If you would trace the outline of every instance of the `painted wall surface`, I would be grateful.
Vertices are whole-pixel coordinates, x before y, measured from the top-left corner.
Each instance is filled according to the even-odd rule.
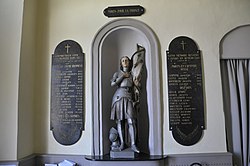
[[[17,160],[17,131],[18,97],[18,90],[19,68],[20,51],[21,35],[22,16],[23,8],[23,0],[0,0],[0,38],[1,42],[0,47],[0,75],[1,79],[0,84],[0,160]]]
[[[17,155],[18,159],[22,158],[31,154],[34,153],[34,130],[36,130],[34,118],[34,110],[35,86],[34,88],[35,82],[35,72],[36,38],[36,10],[37,4],[36,6],[36,1],[32,0],[24,0],[23,19],[22,30],[21,51],[20,61],[19,84],[18,108],[18,140]]]
[[[87,154],[91,153],[92,129],[91,123],[92,119],[91,107],[92,103],[91,98],[91,47],[92,41],[95,35],[100,28],[107,23],[118,18],[108,18],[103,15],[103,11],[107,6],[141,4],[146,10],[145,14],[140,17],[132,17],[135,19],[142,21],[152,28],[159,40],[161,51],[161,71],[163,95],[164,139],[164,154],[189,153],[226,152],[226,147],[225,128],[222,101],[219,60],[219,43],[224,34],[235,27],[250,22],[250,2],[246,0],[237,1],[233,0],[209,1],[201,1],[193,0],[186,2],[180,0],[174,1],[158,0],[157,3],[150,0],[146,0],[142,1],[136,0],[132,2],[128,0],[117,1],[113,0],[106,0],[102,1],[94,0],[75,0],[71,1],[63,0],[46,0],[39,3],[40,12],[39,23],[39,38],[37,68],[38,74],[37,84],[36,99],[36,120],[38,127],[36,135],[36,151],[50,153],[68,153]],[[206,129],[200,142],[191,147],[185,147],[175,142],[168,128],[168,107],[167,84],[166,51],[171,40],[180,35],[188,36],[196,41],[202,53],[203,58],[204,78],[204,89]],[[50,89],[50,72],[51,56],[57,44],[65,39],[71,39],[76,41],[81,45],[86,56],[86,75],[85,79],[86,85],[86,128],[80,141],[75,145],[66,147],[59,144],[55,141],[49,129]]]

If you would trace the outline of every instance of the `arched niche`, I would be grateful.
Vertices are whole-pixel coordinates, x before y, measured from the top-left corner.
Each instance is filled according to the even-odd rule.
[[[93,96],[93,155],[104,155],[110,152],[110,142],[108,138],[109,131],[112,126],[115,126],[115,122],[110,120],[110,110],[112,97],[116,89],[110,85],[110,81],[113,75],[119,68],[119,60],[121,56],[126,55],[130,57],[136,50],[136,43],[142,46],[146,49],[145,60],[145,66],[143,74],[142,87],[141,107],[138,120],[138,133],[139,141],[138,145],[143,153],[145,152],[151,155],[162,155],[162,121],[160,83],[159,56],[158,44],[157,39],[152,30],[148,26],[141,22],[133,19],[118,19],[120,20],[111,21],[99,30],[94,39],[92,45],[92,64],[93,84],[92,88]]]
[[[243,25],[245,26],[241,26],[237,27],[225,34],[220,43],[220,58],[223,59],[249,59],[250,57],[250,25]]]

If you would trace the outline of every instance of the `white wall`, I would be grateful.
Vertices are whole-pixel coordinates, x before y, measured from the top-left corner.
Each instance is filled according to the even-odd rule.
[[[19,68],[21,38],[22,15],[23,9],[23,0],[0,0],[0,38],[1,42],[0,47],[0,102],[0,160],[17,160],[17,130],[18,96],[18,90]]]
[[[91,154],[92,146],[92,130],[91,121],[92,123],[91,110],[91,61],[89,52],[91,47],[91,42],[93,37],[99,26],[93,26],[97,27],[95,32],[92,32],[93,27],[89,27],[87,22],[90,21],[89,17],[93,17],[87,13],[91,10],[87,7],[83,1],[75,1],[69,2],[65,0],[61,1],[49,1],[39,1],[39,13],[38,20],[39,18],[38,29],[38,45],[37,64],[36,93],[36,127],[35,139],[36,141],[35,146],[36,152],[40,153],[63,154]],[[85,102],[86,106],[85,111],[85,129],[80,140],[75,144],[71,146],[63,146],[56,142],[50,130],[50,87],[51,57],[54,52],[55,47],[62,41],[67,39],[71,39],[76,41],[81,45],[86,58],[86,64],[85,79],[88,81],[85,81],[85,94],[86,98]],[[93,23],[97,23],[99,21],[93,21]]]

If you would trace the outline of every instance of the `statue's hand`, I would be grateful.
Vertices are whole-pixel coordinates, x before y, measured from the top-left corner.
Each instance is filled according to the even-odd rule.
[[[123,77],[125,78],[129,78],[130,77],[130,73],[123,73]]]

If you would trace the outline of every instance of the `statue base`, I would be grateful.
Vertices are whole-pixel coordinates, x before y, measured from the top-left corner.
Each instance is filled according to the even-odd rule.
[[[137,153],[136,153],[130,148],[126,148],[128,149],[125,149],[121,151],[112,151],[111,149],[110,154],[110,158],[133,158],[131,159],[135,158]]]

